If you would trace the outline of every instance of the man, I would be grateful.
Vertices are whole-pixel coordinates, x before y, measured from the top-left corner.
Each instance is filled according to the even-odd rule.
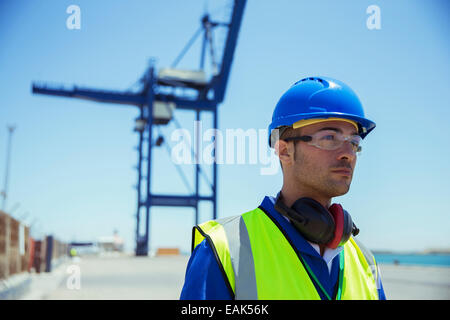
[[[375,128],[375,123],[365,118],[362,106],[357,96],[346,84],[334,79],[322,77],[311,77],[298,81],[281,97],[274,111],[269,130],[269,145],[274,148],[279,158],[283,173],[283,187],[276,197],[265,197],[260,206],[256,209],[241,215],[207,222],[195,227],[193,233],[192,255],[187,267],[185,283],[181,295],[182,299],[385,299],[377,265],[372,254],[354,238],[359,232],[349,213],[337,204],[331,205],[331,198],[345,194],[349,190],[358,154],[361,150],[361,140]]]

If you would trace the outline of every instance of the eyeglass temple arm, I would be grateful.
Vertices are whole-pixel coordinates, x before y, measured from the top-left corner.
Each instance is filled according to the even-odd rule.
[[[280,140],[283,140],[287,142],[290,141],[296,141],[300,140],[301,141],[308,142],[312,141],[312,137],[310,136],[301,136],[297,137],[290,137],[282,139]]]

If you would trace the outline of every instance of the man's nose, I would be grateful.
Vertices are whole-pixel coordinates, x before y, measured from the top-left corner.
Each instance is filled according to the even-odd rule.
[[[350,161],[353,161],[356,157],[356,153],[350,141],[344,141],[342,145],[338,150],[338,158],[339,160],[346,159]]]

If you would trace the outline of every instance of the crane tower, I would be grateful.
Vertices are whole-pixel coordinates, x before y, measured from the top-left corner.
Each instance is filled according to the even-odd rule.
[[[215,161],[212,165],[212,180],[209,184],[211,190],[210,194],[202,195],[199,189],[199,181],[202,170],[198,161],[195,162],[195,191],[185,195],[163,194],[152,193],[151,182],[152,170],[152,148],[160,146],[165,143],[162,135],[156,136],[154,130],[175,120],[174,115],[177,109],[194,111],[198,121],[202,112],[212,113],[212,128],[218,128],[218,105],[223,101],[225,94],[242,19],[246,0],[234,0],[230,21],[211,21],[209,14],[204,14],[201,19],[201,26],[183,49],[170,68],[161,68],[157,73],[154,63],[150,63],[149,67],[140,80],[141,88],[138,92],[101,90],[74,86],[70,89],[52,87],[45,84],[32,83],[32,93],[71,98],[75,98],[106,103],[128,105],[139,109],[139,115],[136,121],[135,130],[139,135],[138,152],[138,165],[136,225],[136,239],[135,254],[139,256],[148,255],[149,247],[150,211],[152,206],[186,207],[195,208],[195,222],[198,223],[199,201],[211,201],[213,209],[213,219],[217,219],[217,165]],[[178,69],[175,67],[199,35],[203,35],[199,69],[185,70]],[[226,38],[224,43],[220,61],[216,61],[218,52],[214,48],[214,32],[216,28],[226,29]],[[204,67],[207,51],[209,51],[212,67],[211,75],[207,75]],[[144,232],[141,231],[142,218],[144,218]],[[194,154],[198,154],[198,150],[194,150]]]

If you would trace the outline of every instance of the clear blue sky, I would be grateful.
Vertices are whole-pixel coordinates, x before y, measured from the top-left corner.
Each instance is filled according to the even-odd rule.
[[[450,125],[449,3],[445,0],[423,1],[419,0],[289,1],[250,0],[246,7],[225,101],[219,108],[219,129],[265,129],[269,124],[274,106],[283,92],[298,79],[313,75],[330,76],[344,81],[356,91],[364,105],[368,117],[377,123],[377,128],[365,139],[363,155],[359,158],[350,193],[334,200],[343,204],[361,229],[360,238],[371,249],[413,250],[450,247],[450,216],[447,211],[450,191],[449,149]],[[29,212],[24,219],[29,223],[35,219],[34,235],[52,234],[63,240],[90,240],[117,231],[125,238],[129,251],[134,247],[136,196],[135,190],[137,154],[133,148],[137,143],[137,136],[132,130],[138,111],[133,108],[31,94],[31,81],[121,90],[129,88],[144,72],[149,58],[155,57],[157,68],[169,66],[195,31],[205,7],[221,18],[221,1],[105,1],[72,0],[68,1],[17,1],[1,1],[0,10],[0,182],[3,188],[8,123],[18,125],[13,139],[8,208],[17,208],[12,215],[19,217]],[[218,217],[238,214],[256,208],[265,195],[275,195],[282,185],[281,173],[271,176],[260,175],[261,165],[236,165],[219,165]],[[192,209],[153,208],[151,222],[151,244],[153,249],[163,246],[176,246],[188,252],[194,216]],[[183,185],[163,150],[155,151],[154,192],[184,192]],[[71,3],[81,7],[81,30],[66,29],[67,8]],[[368,30],[366,8],[373,3],[381,8],[381,30]],[[198,67],[199,43],[179,66],[186,68]],[[193,115],[177,112],[176,117],[188,130],[192,130]],[[202,207],[201,222],[211,217],[210,206]],[[174,125],[164,129],[169,136]]]

